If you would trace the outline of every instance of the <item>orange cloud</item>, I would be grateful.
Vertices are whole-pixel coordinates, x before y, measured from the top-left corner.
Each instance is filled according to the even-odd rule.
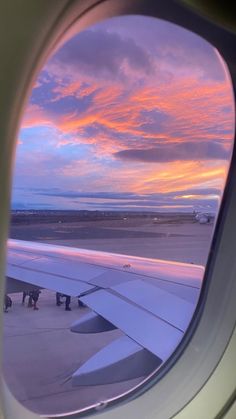
[[[220,140],[226,149],[232,148],[233,129],[234,121],[231,97],[232,93],[229,83],[204,82],[200,84],[198,80],[193,78],[187,78],[154,87],[147,85],[140,87],[134,91],[117,82],[113,84],[102,85],[95,81],[88,80],[84,85],[80,80],[58,87],[53,91],[58,95],[55,100],[60,100],[68,96],[82,97],[93,94],[93,98],[89,107],[83,112],[74,111],[63,115],[50,113],[36,105],[30,105],[27,109],[23,122],[23,128],[34,126],[54,126],[61,135],[58,139],[58,147],[71,143],[91,145],[91,153],[96,153],[96,163],[78,159],[58,170],[62,176],[69,178],[85,176],[95,176],[90,183],[90,187],[100,190],[108,189],[108,176],[111,189],[118,191],[132,191],[136,193],[161,193],[201,187],[214,187],[222,188],[226,177],[228,162],[212,161],[194,161],[194,156],[188,161],[174,161],[170,163],[117,162],[109,167],[109,174],[106,165],[99,160],[105,157],[110,161],[114,159],[113,153],[130,148],[156,147],[160,143],[192,141]],[[160,124],[156,129],[149,130],[145,127],[152,122],[151,117],[148,113],[153,111],[167,115],[167,120]],[[88,135],[86,130],[92,127],[98,127],[93,134]],[[223,112],[226,107],[230,108],[228,112]]]
[[[155,89],[151,86],[146,86],[138,89],[134,92],[128,90],[120,84],[98,86],[97,81],[83,86],[81,80],[62,86],[58,86],[54,91],[59,95],[56,99],[73,95],[79,98],[94,92],[93,100],[87,111],[67,113],[63,115],[49,114],[35,105],[29,105],[23,123],[23,128],[34,125],[54,125],[64,134],[75,134],[74,142],[99,143],[104,143],[106,151],[117,150],[130,146],[130,137],[139,141],[140,145],[145,144],[145,138],[157,143],[164,140],[169,141],[197,140],[198,141],[217,138],[225,141],[225,147],[227,148],[232,137],[233,123],[232,112],[222,112],[223,107],[232,107],[230,86],[226,82],[218,83],[199,84],[199,80],[191,79],[174,81],[168,85],[160,85]],[[156,130],[147,130],[145,124],[149,123],[148,118],[143,118],[142,112],[151,112],[151,110],[168,115],[168,122],[162,126],[157,126]],[[103,132],[96,137],[83,136],[84,131],[95,124],[110,131],[110,135]],[[60,145],[66,144],[66,140],[62,139]],[[121,135],[128,140],[120,140]],[[115,138],[119,135],[119,141]]]
[[[208,183],[212,186],[222,188],[223,186],[227,171],[226,165],[218,162],[217,164],[203,162],[189,161],[186,162],[180,161],[178,162],[174,162],[162,164],[157,164],[155,170],[149,170],[142,179],[137,178],[135,187],[132,189],[136,192],[143,193],[160,192],[165,193],[173,191],[177,192],[186,189],[191,189],[199,187],[206,187]]]
[[[91,91],[95,92],[93,103],[87,111],[80,114],[64,115],[57,123],[60,130],[65,133],[82,133],[88,127],[95,124],[112,131],[110,138],[106,137],[104,141],[112,143],[116,143],[116,148],[129,147],[129,143],[116,141],[115,135],[132,136],[142,141],[146,139],[157,141],[165,139],[169,141],[182,141],[186,138],[199,141],[209,139],[231,140],[233,128],[232,112],[224,113],[222,107],[233,107],[230,101],[231,93],[229,87],[226,83],[199,86],[198,82],[191,79],[181,83],[176,82],[171,85],[158,87],[156,91],[149,87],[145,87],[133,93],[126,92],[124,88],[117,85],[104,87],[96,90],[95,85]],[[156,131],[147,132],[144,128],[145,124],[140,115],[143,111],[148,112],[153,111],[162,112],[169,116],[169,121],[162,129],[161,125]],[[86,142],[94,142],[94,138],[86,138]],[[225,148],[229,147],[229,143],[225,142]]]

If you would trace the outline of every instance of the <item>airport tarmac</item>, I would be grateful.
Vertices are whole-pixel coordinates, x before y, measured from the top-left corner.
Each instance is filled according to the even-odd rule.
[[[55,292],[43,289],[38,304],[40,310],[36,311],[21,304],[22,294],[12,294],[13,305],[4,316],[4,357],[3,368],[5,380],[14,396],[26,407],[41,414],[67,413],[102,401],[118,395],[131,388],[141,380],[139,379],[114,384],[88,387],[84,386],[72,387],[70,377],[84,362],[110,342],[122,335],[119,329],[101,334],[81,335],[70,332],[70,327],[73,322],[88,313],[89,308],[78,308],[77,298],[72,299],[71,307],[72,311],[66,312],[63,305],[58,308],[55,303]]]
[[[4,359],[3,366],[5,379],[10,389],[15,396],[23,405],[36,412],[43,414],[59,414],[80,409],[118,395],[134,387],[142,378],[114,384],[99,386],[83,386],[75,388],[71,386],[70,377],[84,362],[99,350],[122,334],[119,330],[99,334],[83,335],[75,334],[70,331],[70,325],[76,320],[88,312],[89,308],[79,308],[76,299],[72,299],[72,312],[66,312],[63,306],[57,307],[55,303],[55,292],[42,290],[39,301],[39,310],[35,311],[21,304],[22,294],[12,294],[13,306],[4,316]],[[142,223],[126,220],[121,220],[117,222],[76,223],[58,224],[39,226],[33,225],[16,228],[15,238],[34,240],[83,248],[97,250],[170,260],[202,264],[206,263],[212,235],[213,225],[202,225],[193,222],[155,223],[148,221]]]
[[[160,220],[134,218],[128,219],[87,221],[85,222],[69,223],[32,224],[21,226],[12,226],[11,237],[22,240],[37,241],[88,249],[145,257],[177,261],[205,265],[207,260],[213,229],[213,223],[203,225],[188,219],[184,222],[183,218],[172,220],[171,219],[164,220],[160,218]]]

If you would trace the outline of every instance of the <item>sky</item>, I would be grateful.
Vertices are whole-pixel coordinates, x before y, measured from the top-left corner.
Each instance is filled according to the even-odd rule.
[[[31,96],[25,110],[18,138],[12,197],[12,209],[45,209],[104,210],[189,212],[196,211],[215,212],[218,208],[229,166],[234,134],[234,113],[231,83],[223,61],[216,50],[202,38],[173,24],[153,18],[141,16],[122,16],[101,22],[75,35],[55,52],[45,64],[35,81]]]

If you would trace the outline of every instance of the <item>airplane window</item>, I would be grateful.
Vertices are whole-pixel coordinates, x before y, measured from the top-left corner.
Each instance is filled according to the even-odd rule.
[[[81,32],[76,32],[55,50],[37,76],[24,115],[19,133],[12,198],[12,213],[8,252],[4,323],[4,355],[3,366],[5,379],[13,395],[30,410],[45,415],[62,414],[86,408],[117,397],[137,387],[166,363],[181,341],[195,311],[232,153],[234,122],[232,87],[226,66],[216,50],[202,38],[173,24],[153,18],[141,16],[122,16],[103,21]]]

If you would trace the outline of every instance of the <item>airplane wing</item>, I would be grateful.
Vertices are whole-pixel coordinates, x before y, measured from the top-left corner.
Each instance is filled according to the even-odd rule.
[[[7,279],[7,293],[26,290],[33,285],[41,288],[45,288],[69,295],[79,297],[92,311],[73,324],[71,330],[77,333],[96,333],[105,332],[116,328],[123,332],[122,336],[98,352],[78,369],[72,376],[72,384],[77,385],[90,385],[110,383],[147,375],[169,358],[181,340],[190,322],[198,300],[204,270],[202,266],[95,251],[24,241],[8,240]]]

